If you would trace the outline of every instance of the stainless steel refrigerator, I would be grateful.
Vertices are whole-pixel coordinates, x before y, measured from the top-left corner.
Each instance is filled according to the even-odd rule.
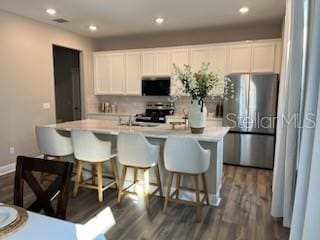
[[[275,131],[277,108],[278,84],[278,74],[232,74],[228,76],[233,84],[234,88],[233,98],[224,99],[224,112],[223,125],[232,127],[230,131],[225,138],[224,145],[224,163],[272,169],[273,167],[275,140]]]

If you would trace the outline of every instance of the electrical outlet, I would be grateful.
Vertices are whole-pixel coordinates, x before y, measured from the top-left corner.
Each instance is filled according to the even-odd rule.
[[[43,109],[47,109],[45,110],[50,109],[51,105],[50,107],[50,103],[43,103],[42,105]]]
[[[14,147],[10,147],[9,150],[10,154],[15,154],[15,148]]]

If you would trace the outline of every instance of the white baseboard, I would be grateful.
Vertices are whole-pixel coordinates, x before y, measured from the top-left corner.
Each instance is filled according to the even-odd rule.
[[[5,166],[0,166],[0,176],[1,176],[14,172],[16,168],[16,163],[10,163],[12,164],[3,165]]]

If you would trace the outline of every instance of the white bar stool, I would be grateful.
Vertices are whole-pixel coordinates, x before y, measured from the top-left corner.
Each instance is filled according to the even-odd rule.
[[[73,149],[71,139],[70,137],[62,135],[55,129],[50,127],[40,126],[36,126],[35,130],[38,147],[42,155],[43,154],[44,155],[44,159],[49,160],[47,159],[53,158],[57,160],[63,161],[65,157],[69,156],[73,154]],[[46,181],[46,175],[42,173],[41,172],[40,180],[41,184],[45,179]]]
[[[170,136],[166,141],[164,149],[164,161],[165,167],[169,172],[168,184],[167,185],[167,190],[164,207],[164,214],[167,210],[167,206],[169,201],[178,203],[182,203],[192,205],[196,207],[197,217],[197,221],[201,221],[201,207],[205,200],[209,205],[209,200],[206,180],[205,173],[208,170],[210,161],[210,150],[204,150],[200,145],[196,139],[188,137],[184,137]],[[183,187],[180,184],[180,175],[186,175],[194,177],[195,189]],[[183,200],[179,199],[179,189],[195,192],[196,196],[196,202]],[[176,190],[171,194],[172,179],[176,173]],[[199,183],[199,176],[203,177],[202,178],[203,186],[204,190],[200,190]],[[203,198],[204,199],[200,200],[200,192],[204,194]]]
[[[98,198],[101,203],[103,200],[103,192],[108,188],[115,184],[117,188],[117,172],[115,159],[116,155],[111,153],[111,142],[107,141],[100,140],[94,133],[90,131],[80,130],[72,130],[71,135],[74,151],[76,162],[76,178],[73,193],[74,196],[76,196],[80,187],[94,189],[98,191]],[[82,177],[82,171],[84,163],[90,164],[92,168],[92,177],[83,181]],[[103,163],[110,160],[112,172],[112,176],[103,176]],[[112,179],[112,182],[103,187],[103,178]],[[95,183],[96,178],[97,176],[97,184]],[[87,181],[92,180],[91,184]]]
[[[160,157],[160,146],[153,145],[149,143],[147,139],[141,134],[137,133],[120,133],[118,136],[118,141],[117,145],[118,155],[119,162],[123,165],[119,188],[118,199],[120,203],[122,195],[126,192],[133,193],[128,191],[131,187],[137,183],[137,176],[138,170],[142,170],[144,174],[144,194],[145,204],[148,210],[149,208],[149,198],[155,195],[158,191],[162,197],[162,191],[160,175],[158,164]],[[134,171],[134,179],[132,184],[124,189],[123,188],[127,170],[128,168],[132,168]],[[156,177],[157,179],[157,183],[149,183],[149,168],[154,168]],[[158,186],[151,194],[149,191],[149,184]]]

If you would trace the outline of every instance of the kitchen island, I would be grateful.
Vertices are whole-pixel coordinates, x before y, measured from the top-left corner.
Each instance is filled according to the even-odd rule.
[[[70,131],[73,129],[79,129],[91,131],[102,137],[109,139],[112,143],[113,147],[116,147],[116,138],[119,132],[138,132],[144,135],[150,143],[159,145],[163,147],[165,141],[168,136],[173,135],[191,137],[197,139],[203,148],[211,150],[211,159],[209,168],[206,173],[209,195],[210,201],[210,205],[219,206],[221,198],[220,197],[220,190],[222,182],[223,158],[223,140],[229,129],[228,127],[223,127],[207,126],[203,134],[192,134],[189,130],[185,130],[184,127],[172,130],[171,126],[168,124],[143,124],[136,126],[122,125],[115,121],[101,120],[88,119],[84,120],[48,125],[45,126],[51,127],[61,131]],[[163,189],[166,193],[167,173],[164,167],[163,157],[159,164]],[[188,192],[181,191],[182,198],[189,199],[194,199],[194,196]],[[191,186],[192,182],[187,177],[182,179],[182,185]],[[133,174],[129,175],[129,172],[127,180],[131,180]],[[151,181],[155,179],[151,174],[150,179]]]

